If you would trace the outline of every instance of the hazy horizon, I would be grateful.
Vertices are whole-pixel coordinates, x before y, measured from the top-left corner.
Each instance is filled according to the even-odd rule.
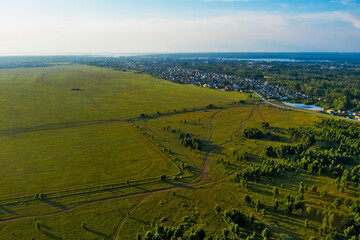
[[[234,54],[238,53],[241,54],[245,53],[250,54],[291,54],[291,53],[298,54],[308,53],[309,54],[360,54],[360,52],[324,52],[326,51],[320,52],[293,52],[289,51],[277,52],[270,52],[272,51],[264,52],[260,52],[262,51],[257,52],[252,52],[154,52],[132,53],[98,53],[94,52],[84,53],[69,52],[51,53],[5,53],[7,54],[0,53],[0,57],[29,57],[34,56],[34,57],[38,56],[40,57],[45,56],[43,57],[50,56],[89,56],[102,57],[106,56],[110,57],[125,56],[129,56],[152,55],[165,55],[169,54],[170,55],[175,54],[173,55],[180,54],[215,54],[230,53]]]
[[[15,0],[0,3],[0,30],[2,34],[0,41],[0,55],[29,55],[67,54],[71,53],[75,54],[160,53],[219,52],[360,52],[360,4],[358,0],[320,0],[315,2],[308,0],[301,1],[261,0],[162,0],[147,1],[143,0],[102,1],[98,0],[56,1],[49,2],[42,0],[29,1],[23,0]]]

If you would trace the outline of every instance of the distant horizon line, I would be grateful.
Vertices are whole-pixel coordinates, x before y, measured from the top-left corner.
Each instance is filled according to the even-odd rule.
[[[223,53],[230,54],[242,53],[249,54],[291,54],[289,53],[297,54],[301,53],[312,54],[360,54],[360,52],[344,52],[338,51],[340,52],[334,51],[273,51],[275,52],[269,51],[249,51],[251,52],[239,51],[211,51],[207,52],[153,52],[131,53],[105,52],[46,52],[40,52],[34,53],[36,52],[16,53],[0,53],[0,57],[25,57],[56,56],[107,56],[111,57],[118,56],[128,56],[149,55],[153,55],[176,54],[219,54]]]

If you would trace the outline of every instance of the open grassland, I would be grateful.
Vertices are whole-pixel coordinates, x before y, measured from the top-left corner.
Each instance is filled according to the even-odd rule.
[[[0,70],[0,112],[1,116],[0,135],[0,163],[2,180],[0,184],[0,219],[4,220],[51,213],[64,212],[90,202],[171,188],[180,184],[193,181],[199,174],[180,169],[179,164],[173,161],[169,153],[165,153],[156,141],[134,124],[141,113],[152,115],[166,115],[177,114],[182,111],[192,111],[205,108],[207,104],[227,105],[233,102],[246,99],[245,95],[217,91],[189,86],[184,86],[153,78],[146,75],[129,72],[118,72],[86,66],[61,66],[59,67],[7,70]],[[164,182],[159,180],[161,175],[183,177],[178,180]],[[35,194],[45,194],[46,200],[36,199]],[[9,231],[4,230],[0,235],[6,237]]]
[[[142,113],[154,114],[158,111],[163,113],[175,110],[202,108],[209,104],[225,104],[247,98],[246,96],[236,93],[230,93],[190,86],[175,84],[168,81],[153,78],[147,75],[128,72],[122,72],[85,66],[74,65],[45,68],[39,68],[0,70],[0,110],[1,130],[30,127],[49,124],[111,119],[125,119],[137,117]],[[72,91],[73,88],[78,88],[83,91]]]
[[[270,239],[291,239],[326,238],[318,232],[323,224],[323,217],[330,212],[335,215],[337,225],[332,227],[340,231],[346,223],[347,208],[343,200],[342,206],[334,207],[334,199],[339,198],[353,200],[360,194],[354,185],[339,189],[334,183],[334,178],[299,169],[289,169],[272,176],[263,175],[259,178],[238,182],[233,179],[239,171],[261,166],[270,159],[275,161],[269,165],[284,164],[286,160],[275,157],[269,158],[263,153],[267,146],[295,145],[288,132],[288,128],[312,126],[319,120],[319,116],[300,112],[279,110],[259,103],[249,96],[175,84],[140,74],[100,69],[84,66],[62,66],[53,68],[21,70],[4,70],[0,76],[0,83],[10,89],[0,103],[8,107],[1,108],[2,120],[0,135],[0,193],[0,239],[136,239],[137,232],[143,236],[160,225],[174,227],[184,224],[186,234],[200,227],[205,229],[207,236],[221,235],[229,226],[224,220],[224,211],[233,208],[239,209],[249,216],[254,216],[254,223],[240,229],[238,234],[230,232],[228,238],[233,239],[245,239],[255,231],[255,239],[262,239],[261,232],[267,227],[271,233]],[[286,195],[301,196],[299,186],[305,184],[302,195],[306,208],[289,213],[285,208],[284,199]],[[189,133],[189,137],[200,139],[201,144],[199,150],[183,145],[179,133]],[[251,128],[260,129],[264,134],[261,138],[250,139],[245,137],[245,130]],[[316,142],[310,149],[322,150],[324,142]],[[36,199],[35,194],[41,192],[46,194],[45,199]],[[245,201],[246,194],[252,198],[252,204]],[[280,203],[278,208],[274,209],[274,199]],[[32,101],[25,101],[21,95],[30,97]],[[142,118],[137,117],[142,113],[150,115]],[[85,91],[70,91],[74,87]],[[261,202],[260,207],[255,206],[257,201]],[[275,186],[279,193],[273,194]],[[18,113],[23,118],[15,119]],[[215,103],[215,107],[204,107]],[[314,192],[311,186],[318,186]],[[21,87],[16,88],[16,80]]]
[[[0,191],[10,193],[1,196],[0,201],[5,198],[34,194],[38,192],[44,192],[48,193],[115,182],[121,182],[157,177],[162,174],[173,175],[177,173],[177,169],[153,144],[150,140],[146,138],[130,123],[105,123],[95,125],[20,134],[0,137],[0,144],[2,149],[0,155],[0,159],[12,159],[8,162],[2,161],[0,166],[2,179],[0,187]],[[18,150],[21,145],[21,151]]]

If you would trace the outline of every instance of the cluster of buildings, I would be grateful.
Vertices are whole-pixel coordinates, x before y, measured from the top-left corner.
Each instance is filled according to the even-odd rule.
[[[287,89],[278,85],[272,84],[266,81],[236,77],[236,76],[218,73],[202,71],[192,68],[181,67],[180,64],[168,62],[166,63],[156,60],[152,61],[149,59],[140,62],[138,58],[137,61],[131,61],[127,62],[127,66],[131,69],[160,78],[182,84],[186,84],[216,89],[224,91],[231,91],[244,92],[250,89],[256,90],[262,94],[265,97],[269,99],[276,99],[283,100],[291,98],[308,98],[309,96],[299,92],[290,91]]]
[[[333,115],[345,116],[349,118],[353,118],[360,121],[360,110],[359,112],[353,111],[348,111],[336,110],[332,110],[330,109],[326,111],[328,114]]]
[[[244,83],[249,85],[258,90],[260,94],[268,99],[276,99],[283,100],[291,98],[309,98],[310,96],[300,92],[289,91],[289,90],[276,84],[270,84],[270,83],[266,81],[247,79],[243,79]]]

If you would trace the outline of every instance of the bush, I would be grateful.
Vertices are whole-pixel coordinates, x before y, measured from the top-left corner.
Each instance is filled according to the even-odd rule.
[[[217,214],[219,214],[221,211],[221,207],[218,205],[216,205],[214,209]]]
[[[166,177],[167,179],[166,175],[161,175],[160,178],[160,180],[164,182],[165,180],[166,182]]]
[[[86,222],[84,221],[81,222],[81,227],[82,229],[86,229]]]
[[[265,228],[262,232],[262,236],[263,238],[267,238],[270,237],[270,233],[268,229],[269,228]]]
[[[249,195],[245,195],[244,199],[246,203],[250,205],[252,203],[252,199]]]

